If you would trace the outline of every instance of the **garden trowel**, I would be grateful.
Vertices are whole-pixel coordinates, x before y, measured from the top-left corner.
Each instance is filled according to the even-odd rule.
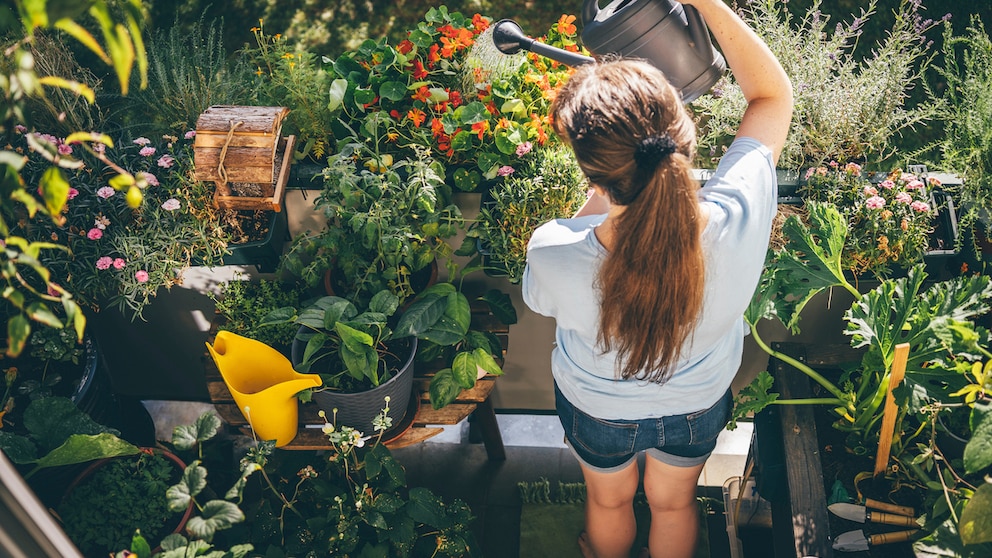
[[[866,551],[873,546],[906,541],[911,539],[919,530],[910,530],[886,533],[867,535],[861,530],[854,530],[843,533],[834,540],[832,547],[836,550],[847,552],[853,552]]]
[[[920,525],[914,517],[871,510],[861,505],[840,502],[828,505],[829,511],[842,518],[861,523],[870,523],[903,526],[910,527],[919,528]]]

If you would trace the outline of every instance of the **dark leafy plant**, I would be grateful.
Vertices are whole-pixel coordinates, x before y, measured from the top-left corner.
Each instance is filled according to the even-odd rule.
[[[985,403],[989,378],[980,360],[989,358],[990,332],[975,323],[975,318],[989,312],[992,289],[989,276],[971,275],[925,285],[926,274],[921,263],[910,269],[906,277],[883,279],[879,286],[863,294],[846,279],[841,262],[848,224],[832,204],[811,203],[808,226],[793,215],[784,223],[785,247],[772,254],[745,317],[760,348],[807,375],[828,393],[822,398],[781,400],[772,390],[773,380],[765,371],[736,398],[735,417],[775,404],[816,404],[829,406],[837,416],[834,427],[847,433],[847,450],[864,456],[878,447],[878,437],[897,344],[910,345],[904,383],[893,393],[898,410],[890,458],[896,465],[886,469],[886,477],[894,483],[918,488],[926,493],[928,542],[919,544],[949,547],[992,542],[992,528],[974,518],[987,516],[991,503],[980,479],[992,469],[992,455],[987,450],[992,440]],[[776,319],[797,333],[802,311],[814,295],[836,286],[853,294],[855,301],[844,314],[845,334],[850,335],[852,347],[865,349],[860,364],[844,372],[837,384],[808,365],[771,348],[762,338],[757,324],[764,319]],[[938,413],[964,404],[973,405],[971,417],[972,436],[962,462],[941,450],[937,441]],[[987,548],[978,546],[961,555],[981,555]]]
[[[0,429],[0,447],[11,461],[25,469],[25,479],[29,479],[34,475],[45,468],[82,463],[103,458],[134,454],[138,452],[137,447],[119,438],[120,432],[95,422],[67,398],[59,397],[47,397],[32,401],[24,411],[23,426],[26,432],[22,435]]]
[[[59,506],[58,511],[66,532],[80,550],[88,555],[110,553],[129,544],[135,528],[140,529],[144,536],[157,540],[165,536],[167,527],[174,527],[182,512],[170,512],[165,494],[168,487],[182,474],[177,464],[149,449],[133,456],[117,458],[94,470],[92,474],[73,488]]]
[[[298,236],[280,263],[281,268],[312,286],[320,284],[325,272],[330,272],[334,293],[359,305],[367,303],[370,297],[381,290],[388,289],[402,301],[414,294],[410,278],[414,273],[428,267],[438,258],[448,259],[453,251],[444,240],[457,234],[463,223],[460,211],[451,199],[451,188],[445,183],[443,166],[425,149],[418,149],[416,158],[393,161],[392,156],[378,154],[375,149],[359,143],[350,143],[328,159],[329,165],[324,172],[324,186],[314,206],[328,220],[325,229]]]

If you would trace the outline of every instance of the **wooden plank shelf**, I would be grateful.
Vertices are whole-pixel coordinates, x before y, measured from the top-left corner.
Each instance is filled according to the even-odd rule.
[[[481,433],[490,460],[505,460],[505,451],[496,420],[494,409],[489,399],[495,387],[496,376],[487,375],[478,380],[473,388],[462,390],[454,402],[438,410],[432,408],[429,397],[429,380],[444,364],[440,362],[425,364],[418,363],[414,380],[414,397],[419,398],[419,406],[411,427],[398,437],[388,442],[387,447],[394,449],[417,444],[441,433],[441,426],[458,424],[473,414]],[[247,421],[236,405],[213,360],[206,351],[202,356],[208,392],[221,420],[251,436]],[[299,411],[300,428],[296,438],[281,449],[298,450],[320,450],[329,448],[328,440],[319,428],[325,422],[318,414],[319,409],[314,403],[300,404]],[[488,331],[496,335],[504,349],[499,359],[501,365],[508,345],[508,326],[496,320],[483,302],[472,306],[472,328],[482,331]],[[222,317],[217,314],[209,334],[208,342],[212,344]]]

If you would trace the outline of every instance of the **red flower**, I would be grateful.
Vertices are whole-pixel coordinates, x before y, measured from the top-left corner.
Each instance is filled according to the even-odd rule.
[[[369,103],[363,104],[363,108],[366,109],[378,103],[379,99],[379,96],[377,96]]]
[[[429,67],[432,67],[442,59],[439,53],[440,47],[436,44],[432,44],[429,49],[427,58]]]
[[[498,113],[498,109],[494,101],[490,100],[490,101],[486,103],[486,107],[489,113],[493,115],[499,114]]]
[[[457,91],[449,91],[449,100],[453,107],[457,107],[463,104],[463,100],[460,92],[456,90]]]
[[[409,40],[405,39],[398,44],[396,48],[397,51],[405,55],[412,51],[415,45]]]
[[[423,63],[419,60],[415,60],[413,63],[413,67],[412,76],[416,79],[421,80],[427,78],[429,74],[427,70],[424,68]]]
[[[440,118],[433,118],[431,122],[431,128],[433,135],[439,137],[444,135],[444,127],[442,122]]]

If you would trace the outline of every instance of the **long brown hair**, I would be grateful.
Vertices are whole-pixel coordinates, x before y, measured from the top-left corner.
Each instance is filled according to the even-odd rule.
[[[660,383],[667,381],[685,343],[695,327],[702,308],[704,285],[704,259],[700,239],[698,185],[690,173],[695,144],[695,127],[677,92],[656,68],[643,61],[611,59],[579,67],[559,93],[551,111],[556,132],[571,145],[582,170],[592,183],[606,190],[613,204],[626,206],[615,220],[615,242],[598,273],[597,284],[601,295],[599,343],[604,352],[617,351],[618,374],[623,378],[638,378]]]

